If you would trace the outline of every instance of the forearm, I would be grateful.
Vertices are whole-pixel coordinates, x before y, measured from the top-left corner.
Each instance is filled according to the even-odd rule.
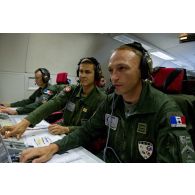
[[[32,103],[23,107],[18,108],[15,110],[19,113],[17,114],[27,114],[33,111],[40,106],[41,106],[41,103]]]
[[[59,151],[59,146],[56,144],[53,143],[49,145],[50,150],[50,154],[53,155]]]
[[[53,100],[55,99],[51,99],[51,100],[43,104],[36,109],[27,116],[26,118],[32,125],[36,125],[38,123],[42,120],[49,116],[50,114],[63,108],[63,102],[60,102],[60,100],[58,101]]]
[[[54,142],[54,144],[58,145],[58,153],[63,153],[68,150],[71,149],[78,147],[82,145],[81,140],[77,133],[76,132],[75,130],[74,132],[69,134],[61,139]]]
[[[11,107],[22,107],[31,103],[32,103],[32,100],[28,99],[24,99],[26,100],[23,100],[11,103],[10,106]]]

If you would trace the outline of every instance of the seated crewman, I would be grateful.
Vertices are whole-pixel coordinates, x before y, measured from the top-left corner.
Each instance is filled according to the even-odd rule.
[[[34,72],[35,76],[35,83],[40,87],[27,99],[26,99],[8,104],[4,104],[3,106],[0,106],[0,112],[7,113],[11,115],[16,115],[27,114],[31,112],[50,99],[57,93],[59,93],[59,91],[63,89],[63,85],[62,87],[58,86],[57,87],[50,85],[49,81],[50,79],[50,72],[45,68],[39,68]],[[8,107],[19,107],[15,110],[11,109]]]

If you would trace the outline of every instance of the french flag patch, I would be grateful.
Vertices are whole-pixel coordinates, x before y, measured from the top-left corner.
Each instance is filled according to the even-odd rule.
[[[53,94],[51,90],[46,89],[44,92],[45,94],[52,95]]]
[[[186,120],[185,116],[170,116],[170,121],[171,127],[186,127]]]

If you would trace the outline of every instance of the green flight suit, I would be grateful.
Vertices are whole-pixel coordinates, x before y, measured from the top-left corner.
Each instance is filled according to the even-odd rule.
[[[22,114],[27,114],[31,112],[41,105],[46,102],[53,97],[63,89],[65,85],[52,85],[48,84],[46,87],[42,88],[41,87],[36,90],[28,99],[26,99],[12,103],[11,104],[10,106],[13,107],[20,107],[16,109],[16,110],[20,116]]]
[[[123,96],[119,96],[114,93],[108,96],[106,100],[100,106],[92,118],[85,123],[85,125],[79,128],[62,139],[55,142],[53,142],[59,146],[59,154],[65,151],[81,145],[84,146],[93,139],[106,131],[108,132],[109,136],[106,155],[106,161],[109,162],[195,162],[195,155],[191,140],[191,138],[188,133],[185,126],[185,121],[183,121],[183,115],[174,101],[165,94],[153,88],[149,83],[143,82],[143,88],[138,102],[128,117],[125,116]],[[177,123],[172,119],[177,119]]]
[[[43,119],[50,115],[52,113],[59,110],[64,109],[63,112],[63,119],[64,119],[61,125],[65,126],[69,126],[70,132],[74,130],[79,126],[84,123],[93,115],[97,108],[106,97],[106,94],[96,87],[94,87],[94,88],[87,97],[82,97],[82,86],[71,85],[66,87],[62,90],[60,94],[53,98],[49,101],[38,108],[33,112],[29,114],[26,118],[33,125],[37,124],[38,123]]]

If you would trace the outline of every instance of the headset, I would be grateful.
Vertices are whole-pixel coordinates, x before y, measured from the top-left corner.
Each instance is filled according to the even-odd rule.
[[[85,64],[94,64],[95,72],[95,78],[94,78],[97,83],[100,79],[102,74],[101,66],[100,68],[100,63],[93,57],[86,57],[81,59],[80,60],[78,64],[77,75],[78,78],[79,76],[79,70],[80,64],[84,63]]]
[[[50,72],[45,68],[38,68],[35,72],[35,73],[39,71],[42,73],[42,80],[44,83],[48,83],[50,79]]]
[[[143,47],[141,43],[137,42],[133,42],[133,43],[126,44],[120,47],[126,46],[130,48],[136,49],[137,50],[141,52],[142,54],[141,62],[140,63],[141,77],[143,80],[148,79],[151,77],[152,69],[152,59],[149,54],[147,50]]]

